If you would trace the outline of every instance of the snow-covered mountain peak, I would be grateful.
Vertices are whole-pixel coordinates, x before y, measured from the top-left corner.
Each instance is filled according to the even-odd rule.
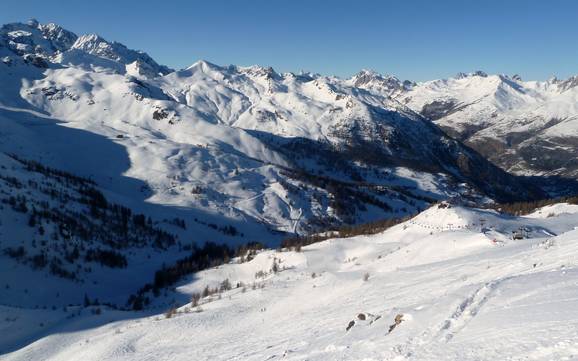
[[[39,26],[39,23],[37,19],[33,18],[29,19],[26,23],[27,25],[31,27],[36,28]]]
[[[515,80],[506,75],[501,74],[491,75],[475,73],[466,74],[461,73],[452,78],[435,80],[422,83],[402,95],[413,110],[421,111],[426,105],[436,102],[454,103],[456,105],[488,109],[486,114],[490,115],[496,110],[513,109],[529,102],[535,102],[536,95],[533,89],[524,87],[520,80]],[[434,120],[441,115],[433,115]],[[428,117],[432,117],[432,113]]]
[[[306,83],[307,82],[312,81],[321,77],[319,74],[310,73],[306,72],[292,73],[294,72],[287,72],[282,74],[282,78],[292,81],[297,81],[302,83]]]
[[[284,77],[284,75],[279,74],[271,67],[267,67],[258,65],[246,66],[240,66],[234,65],[224,66],[218,65],[203,59],[200,59],[188,67],[181,71],[179,71],[179,76],[182,77],[200,76],[200,73],[212,78],[223,79],[228,77],[245,76],[252,79],[271,80],[281,81]]]
[[[472,77],[481,77],[483,78],[488,77],[488,74],[483,71],[479,70],[476,70],[476,71],[468,73],[461,72],[457,73],[454,77],[456,79],[462,79]]]
[[[29,55],[33,54],[44,57],[48,57],[55,54],[56,52],[65,50],[70,44],[76,40],[76,34],[65,30],[54,24],[41,25],[36,21],[31,20],[27,23],[12,23],[3,25],[0,29],[0,46],[4,46],[19,56]]]
[[[237,67],[237,70],[241,73],[243,73],[253,77],[258,77],[268,79],[272,79],[279,80],[283,77],[278,73],[270,66],[267,67],[258,65],[252,65],[254,66],[242,67]]]
[[[475,71],[472,75],[473,76],[484,77],[488,77],[488,74],[486,72],[479,70]]]
[[[442,202],[437,205],[433,206],[422,212],[412,219],[412,223],[417,223],[433,229],[450,227],[451,228],[457,229],[471,225],[482,225],[490,220],[499,216],[497,212],[493,210],[489,210],[473,209],[466,207],[445,202]]]
[[[110,44],[103,38],[97,34],[93,33],[89,34],[81,35],[72,46],[73,48],[89,50],[99,47],[106,48],[110,48]]]
[[[467,77],[468,75],[468,74],[463,72],[459,72],[453,77],[456,79],[462,79]]]
[[[578,135],[578,123],[575,118],[578,112],[578,76],[574,76],[562,81],[554,77],[546,81],[525,81],[518,75],[510,76],[502,74],[491,75],[478,71],[469,74],[461,73],[449,78],[429,81],[421,83],[407,91],[401,92],[394,96],[400,102],[433,121],[451,135],[464,141],[508,171],[529,175],[539,169],[539,174],[562,174],[574,177],[578,167],[574,162]],[[371,88],[374,94],[391,95],[390,91]]]
[[[176,71],[162,78],[163,83],[170,87],[181,88],[186,84],[192,85],[200,81],[217,80],[221,81],[228,77],[231,72],[235,72],[235,67],[230,67],[228,68],[217,65],[205,60],[198,60],[186,68],[181,70]]]
[[[204,71],[208,69],[221,69],[221,67],[206,60],[202,59],[200,59],[192,64],[186,68],[184,69],[187,70],[194,70],[198,69]]]
[[[574,75],[576,76],[572,76],[567,79],[562,81],[558,81],[557,84],[560,91],[561,92],[563,92],[576,87],[578,84],[578,75]]]
[[[38,27],[46,38],[51,39],[57,50],[61,52],[71,48],[74,43],[77,39],[77,35],[70,31],[69,31],[54,23],[50,23],[42,25],[38,25]]]
[[[363,69],[348,80],[349,84],[354,87],[366,89],[370,89],[375,88],[376,90],[392,94],[393,93],[398,93],[401,91],[406,91],[411,89],[416,84],[407,80],[402,82],[397,77],[389,75],[383,75],[373,70]]]
[[[128,73],[132,75],[151,78],[170,73],[172,69],[159,64],[144,52],[132,50],[117,42],[110,42],[96,34],[83,35],[79,37],[75,34],[54,23],[42,24],[33,19],[25,23],[14,23],[3,25],[0,29],[0,56],[9,57],[11,62],[20,58],[26,62],[38,67],[45,68],[50,67],[50,63],[59,63],[86,69],[104,68],[121,74]],[[134,64],[127,69],[125,67],[130,64]]]
[[[383,77],[381,74],[374,70],[370,69],[363,69],[357,73],[352,78],[354,81],[354,83],[358,83],[362,84],[362,83],[377,79],[382,79]]]
[[[3,25],[0,29],[0,44],[5,41],[8,47],[12,49],[20,55],[33,53],[47,57],[53,55],[58,52],[62,52],[70,49],[78,37],[73,32],[69,31],[54,23],[40,24],[36,19],[31,19],[26,24],[20,23],[14,23]]]
[[[159,75],[151,65],[140,60],[135,60],[135,61],[125,66],[126,71],[126,75],[133,76],[137,78],[153,78]]]
[[[128,49],[125,45],[117,42],[109,42],[102,37],[96,34],[81,35],[72,46],[71,49],[77,49],[92,55],[117,62],[126,65],[133,63],[136,61],[141,64],[146,64],[152,73],[156,75],[165,75],[173,71],[172,69],[158,64],[147,54],[145,52]]]

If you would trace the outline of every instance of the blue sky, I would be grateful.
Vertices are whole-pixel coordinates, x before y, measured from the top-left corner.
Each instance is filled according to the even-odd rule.
[[[566,0],[535,1],[531,0],[499,0],[476,1],[462,0],[351,1],[332,0],[252,1],[218,0],[196,1],[145,1],[119,0],[81,1],[55,0],[51,1],[21,0],[3,4],[0,16],[0,23],[23,21],[35,16],[40,22],[55,22],[77,33],[97,33],[110,40],[119,41],[130,47],[146,51],[159,62],[177,68],[185,67],[202,58],[218,64],[269,65],[280,71],[307,71],[348,76],[363,68],[367,68],[417,81],[450,76],[460,71],[467,72],[480,69],[490,73],[521,74],[524,79],[545,79],[555,74],[560,78],[578,74],[578,1]]]

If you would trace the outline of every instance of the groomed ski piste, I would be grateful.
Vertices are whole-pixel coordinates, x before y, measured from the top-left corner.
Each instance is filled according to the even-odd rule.
[[[578,355],[578,206],[566,204],[548,206],[522,217],[507,216],[491,210],[472,209],[443,203],[431,207],[415,217],[378,234],[325,240],[296,250],[263,250],[249,260],[234,259],[228,264],[203,271],[179,283],[173,291],[185,296],[200,293],[207,287],[219,287],[226,279],[233,287],[200,299],[197,304],[180,304],[171,312],[152,311],[142,312],[114,311],[101,306],[97,315],[94,306],[52,310],[0,307],[1,360],[396,360],[574,360]]]

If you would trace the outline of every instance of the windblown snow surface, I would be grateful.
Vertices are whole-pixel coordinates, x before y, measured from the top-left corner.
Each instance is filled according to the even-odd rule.
[[[2,360],[366,360],[571,360],[578,357],[578,231],[575,226],[578,215],[575,205],[557,204],[523,217],[504,216],[493,211],[456,207],[434,206],[415,217],[380,234],[343,239],[332,239],[305,247],[300,251],[263,251],[250,261],[242,263],[237,259],[226,265],[204,271],[178,285],[174,292],[187,295],[229,279],[234,289],[201,299],[199,307],[184,303],[170,319],[163,314],[123,312],[104,309],[101,315],[92,315],[90,308],[75,310],[30,310],[2,307],[0,350],[14,351],[0,356]],[[35,341],[14,352],[26,340]],[[513,240],[512,234],[519,234],[525,238]],[[274,263],[278,265],[279,272],[271,272]],[[245,286],[234,288],[241,281]]]

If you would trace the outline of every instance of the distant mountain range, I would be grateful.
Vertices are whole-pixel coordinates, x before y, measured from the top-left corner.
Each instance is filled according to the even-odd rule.
[[[515,174],[533,176],[548,176],[557,175],[572,178],[578,176],[578,117],[578,77],[561,80],[554,78],[547,81],[523,81],[520,76],[490,75],[479,71],[469,74],[460,73],[454,78],[430,81],[417,84],[369,72],[362,72],[355,77],[357,86],[375,94],[389,96],[429,119],[449,134],[475,149],[494,163],[507,171]]]

